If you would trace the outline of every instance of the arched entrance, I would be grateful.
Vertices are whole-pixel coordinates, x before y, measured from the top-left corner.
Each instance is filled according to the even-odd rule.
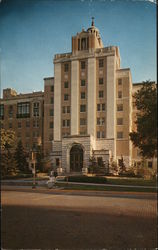
[[[75,145],[71,148],[70,153],[70,171],[79,172],[81,172],[83,167],[83,150],[81,146],[82,145],[76,144],[78,145]]]

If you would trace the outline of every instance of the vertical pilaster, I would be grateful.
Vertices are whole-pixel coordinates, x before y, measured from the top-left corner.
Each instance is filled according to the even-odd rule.
[[[88,61],[88,106],[87,110],[88,122],[88,134],[93,135],[95,138],[96,132],[96,59],[94,58],[89,58]]]
[[[79,90],[79,61],[77,60],[71,62],[71,135],[77,135],[79,130],[78,131],[79,123]]]
[[[54,66],[54,77],[55,75],[54,82],[54,108],[55,106],[54,113],[54,141],[60,141],[61,139],[61,63],[55,63]]]
[[[114,151],[113,153],[115,158],[116,154],[116,78],[115,73],[116,75],[115,62],[115,56],[108,56],[107,59],[107,111],[106,109],[107,115],[107,127],[106,131],[107,131],[106,137],[109,139],[114,139]]]

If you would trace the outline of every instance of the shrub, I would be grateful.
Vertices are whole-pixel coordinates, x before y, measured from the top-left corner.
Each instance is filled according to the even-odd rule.
[[[90,183],[94,183],[105,184],[107,181],[105,177],[97,176],[99,177],[95,176],[91,176],[93,177],[79,175],[77,176],[68,176],[68,181],[73,182],[81,182]]]

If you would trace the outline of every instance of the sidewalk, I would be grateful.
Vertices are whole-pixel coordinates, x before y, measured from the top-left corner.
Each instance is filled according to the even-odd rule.
[[[127,185],[111,184],[103,184],[91,183],[75,182],[58,181],[56,181],[56,183],[67,184],[67,183],[72,185],[76,185],[93,186],[110,187],[116,187],[133,188],[137,188],[152,189],[154,188],[156,192],[158,189],[158,187],[156,186],[143,186],[131,185]],[[32,186],[33,184],[33,180],[2,180],[1,183],[1,185],[9,185],[28,186]],[[36,185],[39,186],[47,186],[47,180],[43,180],[39,181],[40,180],[36,181]]]

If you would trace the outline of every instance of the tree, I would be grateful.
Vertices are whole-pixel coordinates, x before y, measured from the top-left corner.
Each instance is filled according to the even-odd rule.
[[[43,160],[44,156],[43,154],[41,145],[40,144],[37,148],[36,157],[36,166],[37,170],[40,170],[38,171],[43,172],[44,164]]]
[[[135,98],[135,104],[136,106],[138,111],[137,116],[135,123],[137,127],[137,130],[130,133],[130,138],[134,145],[134,146],[139,148],[140,150],[140,154],[145,158],[152,158],[156,156],[157,142],[157,94],[157,88],[155,84],[149,81],[145,81],[147,82],[144,82],[143,87],[135,93],[133,97]]]
[[[16,143],[15,133],[11,130],[7,130],[1,129],[0,132],[0,142],[1,142],[0,146],[0,150],[1,166],[1,172],[2,176],[5,176],[14,173],[16,170],[16,166],[14,158],[14,147]]]
[[[26,152],[25,152],[23,147],[22,142],[23,141],[19,140],[17,146],[15,150],[15,154],[14,155],[17,167],[18,170],[25,173],[26,172],[28,172],[28,167],[27,156]]]

